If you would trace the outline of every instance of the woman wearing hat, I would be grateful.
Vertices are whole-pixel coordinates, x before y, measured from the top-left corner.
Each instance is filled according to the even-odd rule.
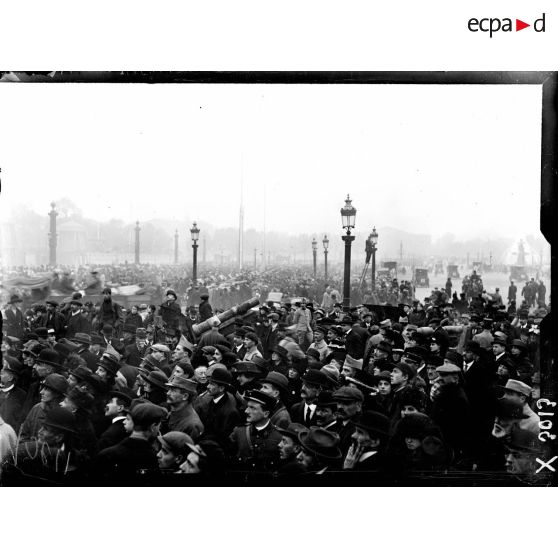
[[[61,374],[55,373],[51,373],[42,380],[40,387],[40,402],[33,406],[24,421],[21,430],[20,436],[22,440],[36,439],[47,412],[58,407],[64,398],[68,387],[68,382]]]
[[[18,473],[25,473],[27,483],[30,477],[36,478],[39,483],[71,484],[83,482],[84,466],[87,460],[75,450],[75,444],[77,433],[75,426],[75,416],[69,411],[58,406],[46,412],[36,439],[21,442],[18,447],[16,459]],[[19,483],[15,477],[14,483]]]
[[[20,296],[13,294],[10,298],[5,312],[6,324],[6,335],[12,337],[22,340],[24,333],[25,323],[23,315],[20,308],[21,303],[23,302]]]
[[[61,407],[70,411],[74,416],[76,420],[75,429],[77,433],[77,442],[82,449],[86,452],[89,458],[93,458],[96,454],[98,450],[98,444],[93,425],[91,421],[91,415],[95,401],[94,397],[84,389],[79,387],[74,387],[67,391],[63,400],[60,404]]]
[[[272,349],[270,365],[270,371],[273,371],[281,373],[287,376],[290,365],[290,360],[288,352],[286,349],[276,344]]]

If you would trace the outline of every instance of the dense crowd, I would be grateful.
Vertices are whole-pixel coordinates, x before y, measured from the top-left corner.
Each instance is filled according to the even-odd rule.
[[[535,485],[545,477],[536,473],[536,457],[544,458],[545,438],[537,412],[541,380],[547,374],[539,325],[549,309],[544,298],[525,296],[516,310],[517,290],[508,292],[508,304],[481,291],[458,299],[436,289],[422,302],[407,296],[387,307],[375,301],[344,310],[334,284],[321,289],[304,273],[244,272],[233,280],[247,289],[242,295],[259,295],[261,303],[256,309],[235,317],[234,324],[221,324],[209,289],[197,290],[195,311],[180,304],[180,293],[165,286],[163,303],[125,308],[113,300],[107,269],[97,271],[104,276],[101,301],[91,307],[77,290],[64,304],[51,299],[22,313],[20,296],[12,293],[3,315],[2,368],[0,379],[0,455],[3,484],[233,484],[252,483],[335,484],[355,481],[360,484],[459,483],[461,479],[487,478]],[[278,290],[293,297],[271,302],[267,294]],[[229,277],[214,275],[207,284],[221,287]],[[139,278],[128,270],[119,280],[135,283]],[[391,285],[402,294],[407,286]]]

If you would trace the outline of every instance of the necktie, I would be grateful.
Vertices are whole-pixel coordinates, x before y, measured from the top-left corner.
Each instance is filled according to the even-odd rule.
[[[309,406],[308,405],[306,411],[305,424],[309,426],[311,421],[311,410]]]

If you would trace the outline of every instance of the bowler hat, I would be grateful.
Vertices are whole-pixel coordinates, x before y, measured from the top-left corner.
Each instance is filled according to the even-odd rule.
[[[483,350],[478,342],[474,341],[469,341],[466,345],[465,350],[477,355],[481,355]]]
[[[82,301],[77,299],[72,299],[69,301],[70,305],[74,305],[82,307],[83,305]]]
[[[35,362],[52,366],[60,369],[59,357],[59,353],[52,349],[43,349],[39,354]]]
[[[302,424],[296,423],[291,423],[285,428],[283,428],[276,426],[276,430],[282,435],[290,438],[298,444],[299,442],[299,434],[303,432],[308,432],[308,428]]]
[[[309,357],[313,358],[317,360],[320,360],[321,358],[320,352],[316,349],[312,348],[309,348],[306,352],[306,356]]]
[[[42,425],[72,434],[77,434],[76,429],[76,419],[73,413],[66,409],[61,407],[55,407],[47,411]]]
[[[273,371],[268,373],[266,377],[260,382],[264,383],[268,383],[278,388],[281,392],[285,392],[289,389],[289,385],[288,380],[285,375],[279,372]]]
[[[311,454],[324,459],[339,459],[342,455],[341,451],[338,446],[340,441],[339,436],[335,433],[319,427],[312,427],[307,431],[303,431],[298,434],[298,439],[303,448]]]
[[[24,301],[16,294],[13,294],[10,298],[9,300],[9,304],[20,303]]]
[[[165,385],[170,388],[177,388],[182,390],[190,394],[197,394],[197,389],[198,383],[190,379],[179,376],[173,378],[168,382]]]
[[[391,354],[393,349],[391,344],[386,341],[381,340],[378,344],[377,347],[378,350],[383,351],[389,354]]]
[[[150,371],[148,375],[144,377],[146,382],[159,388],[166,391],[167,389],[167,385],[168,379],[165,373],[158,369]]]
[[[48,329],[45,327],[37,327],[34,331],[40,339],[46,340],[48,336]]]
[[[454,350],[448,350],[445,356],[445,360],[446,360],[457,366],[461,369],[463,368],[463,356],[456,351]],[[435,356],[437,355],[432,355]]]
[[[57,301],[50,299],[48,300],[47,300],[45,304],[50,305],[54,307],[57,307],[59,305]]]
[[[424,347],[417,346],[413,347],[406,348],[404,352],[405,357],[409,358],[415,362],[419,362],[426,359],[426,357],[430,354]]]
[[[129,407],[133,399],[137,397],[133,391],[128,388],[122,388],[124,389],[110,391],[108,395],[111,398],[116,398],[120,400],[124,403],[125,407]]]
[[[371,434],[376,434],[380,436],[388,436],[389,420],[384,414],[371,411],[367,411],[351,420],[351,422],[354,426],[366,431]]]
[[[516,347],[522,350],[527,350],[528,348],[527,344],[520,340],[516,339],[515,338],[512,342],[512,346],[515,347]]]
[[[358,388],[350,386],[344,386],[333,392],[333,398],[335,401],[354,402],[363,402],[364,398],[363,394]]]
[[[106,344],[103,337],[98,334],[94,333],[93,333],[90,335],[91,339],[91,344],[106,345]]]
[[[104,295],[111,295],[112,293],[111,288],[105,287],[107,288],[104,288],[101,294]]]
[[[231,374],[224,365],[215,364],[209,382],[219,385],[230,387],[233,379]]]
[[[251,360],[252,363],[255,364],[261,374],[267,374],[268,370],[268,364],[266,360],[264,358],[257,355],[254,355]]]
[[[277,404],[277,399],[271,395],[267,393],[263,392],[259,390],[248,390],[244,395],[244,399],[254,401],[262,405],[263,409],[271,411]]]
[[[60,395],[64,395],[68,388],[68,383],[66,379],[60,374],[56,373],[52,373],[45,377],[43,381],[41,382],[41,386],[47,388],[60,394]]]
[[[178,297],[176,293],[173,289],[167,289],[165,294],[167,295],[165,296],[173,296],[176,301]]]
[[[397,434],[403,437],[413,438],[421,440],[430,434],[431,434],[434,427],[431,419],[423,413],[413,413],[405,416],[397,423],[396,430]]]
[[[330,386],[330,381],[326,373],[320,370],[316,370],[310,369],[302,378],[303,383],[317,385],[326,388]]]
[[[105,358],[106,352],[97,365],[104,370],[109,374],[115,376],[120,368],[120,363],[115,360],[116,359],[110,358]]]
[[[130,413],[135,426],[146,427],[162,421],[167,415],[166,409],[149,402],[148,402],[138,404],[131,409]]]

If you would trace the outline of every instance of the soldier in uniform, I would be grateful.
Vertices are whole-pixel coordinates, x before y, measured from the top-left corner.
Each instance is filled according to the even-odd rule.
[[[233,431],[230,437],[232,451],[239,463],[240,468],[244,470],[252,470],[258,472],[269,472],[275,470],[279,459],[278,445],[281,441],[282,437],[273,424],[270,419],[271,414],[277,403],[276,399],[265,392],[254,390],[244,395],[247,405],[245,411],[248,425],[244,426],[237,426]]]

